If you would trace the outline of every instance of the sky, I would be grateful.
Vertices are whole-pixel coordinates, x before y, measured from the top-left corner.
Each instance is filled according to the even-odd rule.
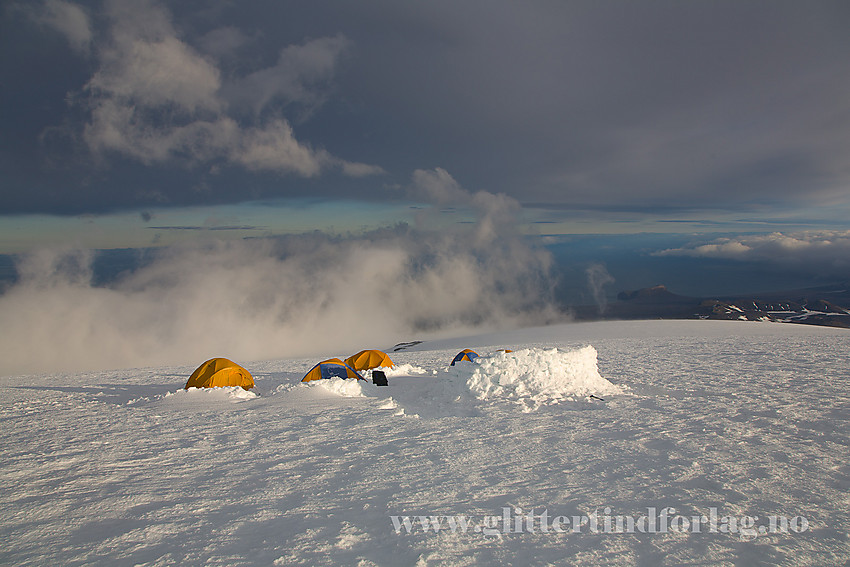
[[[846,1],[719,0],[398,2],[385,0],[296,2],[211,0],[8,0],[0,4],[0,319],[17,322],[0,333],[1,354],[22,369],[35,369],[47,358],[85,369],[225,356],[243,360],[278,354],[282,336],[289,356],[328,352],[353,337],[383,345],[437,334],[551,323],[569,317],[569,305],[604,305],[622,291],[665,283],[674,293],[699,297],[839,284],[850,279],[850,6]]]
[[[102,249],[158,246],[206,238],[240,238],[321,232],[354,236],[401,223],[422,227],[423,210],[438,211],[428,217],[431,228],[479,222],[483,203],[510,202],[519,233],[544,237],[581,234],[693,234],[689,242],[658,246],[650,254],[740,258],[773,252],[780,259],[790,248],[741,242],[755,233],[784,246],[805,241],[834,265],[850,235],[850,5],[843,1],[605,1],[335,2],[98,0],[84,1],[5,2],[0,10],[0,253],[19,253],[62,244]]]

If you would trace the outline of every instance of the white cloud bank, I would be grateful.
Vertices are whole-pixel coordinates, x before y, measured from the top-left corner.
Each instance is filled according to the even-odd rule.
[[[21,281],[0,297],[0,318],[16,323],[0,333],[0,355],[4,360],[3,373],[60,371],[199,362],[218,355],[244,361],[320,354],[337,355],[367,347],[384,348],[441,330],[483,328],[543,322],[553,317],[549,296],[547,256],[536,252],[513,254],[516,249],[497,247],[493,253],[470,247],[456,235],[437,237],[400,229],[344,241],[318,236],[273,240],[216,242],[164,251],[155,262],[107,288],[92,285],[89,258],[74,252],[44,252],[30,257],[20,266]]]
[[[518,232],[512,214],[515,202],[505,196],[466,192],[443,170],[419,173],[416,178],[440,179],[454,187],[456,197],[465,200],[479,222],[435,230],[401,225],[371,232],[359,237],[335,238],[318,233],[284,238],[201,243],[158,251],[156,260],[106,288],[93,285],[90,251],[43,251],[24,258],[18,266],[20,281],[0,297],[0,319],[16,323],[0,331],[0,355],[4,360],[3,373],[197,363],[217,355],[244,361],[318,354],[337,355],[364,348],[386,348],[400,342],[421,338],[431,333],[544,323],[559,317],[554,305],[550,253],[532,246]]]
[[[806,231],[793,233],[776,232],[768,234],[745,235],[720,238],[704,243],[694,243],[686,247],[668,249],[656,252],[654,256],[679,256],[765,262],[805,267],[819,271],[824,275],[850,276],[850,231]]]
[[[188,43],[174,26],[169,10],[154,0],[111,0],[106,3],[107,33],[102,37],[93,34],[90,16],[76,4],[59,0],[49,0],[36,18],[63,33],[79,52],[88,52],[90,44],[98,67],[82,91],[90,116],[82,135],[89,149],[99,157],[115,152],[147,164],[173,161],[195,166],[202,164],[240,166],[251,171],[267,171],[313,177],[333,168],[352,178],[383,173],[379,166],[346,161],[296,139],[289,121],[280,114],[288,105],[298,104],[310,110],[322,104],[324,88],[332,78],[340,56],[349,44],[343,36],[320,38],[283,48],[275,65],[255,71],[243,77],[226,77],[213,53],[200,51]],[[253,110],[253,118],[245,121],[243,107]]]

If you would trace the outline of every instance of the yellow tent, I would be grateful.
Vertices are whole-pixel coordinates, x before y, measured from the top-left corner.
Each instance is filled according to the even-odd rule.
[[[328,379],[336,377],[344,379],[350,378],[355,379],[364,380],[364,378],[338,358],[333,358],[321,362],[315,365],[304,377],[301,381],[306,382],[323,379]]]
[[[351,367],[357,371],[367,370],[378,367],[391,367],[395,365],[387,354],[379,350],[363,350],[356,354],[351,356],[345,360],[345,364]]]
[[[254,382],[250,373],[244,368],[225,358],[214,358],[205,362],[194,371],[187,382],[185,389],[192,387],[205,388],[235,386],[241,386],[244,390],[249,390],[254,387]]]

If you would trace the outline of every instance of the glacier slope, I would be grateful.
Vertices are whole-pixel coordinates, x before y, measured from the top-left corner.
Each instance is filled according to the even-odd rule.
[[[211,565],[547,565],[551,564],[674,565],[843,564],[850,556],[850,427],[850,337],[845,330],[766,323],[711,321],[635,321],[564,325],[426,342],[390,354],[400,367],[388,373],[390,387],[359,383],[301,385],[297,382],[316,361],[292,358],[243,364],[255,375],[259,397],[238,390],[182,391],[190,367],[131,369],[67,375],[14,376],[0,379],[0,419],[6,432],[0,445],[2,492],[0,499],[0,563],[24,565],[64,564]],[[809,526],[800,533],[591,533],[587,527],[580,533],[424,531],[421,525],[396,533],[392,516],[500,516],[508,509],[568,516],[604,513],[636,517],[667,506],[688,517],[716,510],[729,517],[805,517]],[[483,367],[447,368],[454,353],[469,346],[493,362],[505,347],[540,357],[546,348],[569,354],[591,345],[598,354],[598,375],[615,389],[562,391],[531,400],[548,387],[514,369],[512,376],[499,365],[484,387],[469,387],[470,375]]]

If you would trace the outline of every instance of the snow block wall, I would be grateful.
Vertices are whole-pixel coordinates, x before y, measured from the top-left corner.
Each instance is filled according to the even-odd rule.
[[[555,348],[549,349],[531,348],[508,353],[499,352],[489,356],[479,357],[474,363],[461,368],[461,372],[468,372],[467,385],[472,394],[480,400],[505,399],[522,403],[529,411],[543,405],[594,395],[598,396],[624,393],[622,389],[605,379],[599,374],[597,364],[597,351],[592,345],[577,350],[563,351]]]

